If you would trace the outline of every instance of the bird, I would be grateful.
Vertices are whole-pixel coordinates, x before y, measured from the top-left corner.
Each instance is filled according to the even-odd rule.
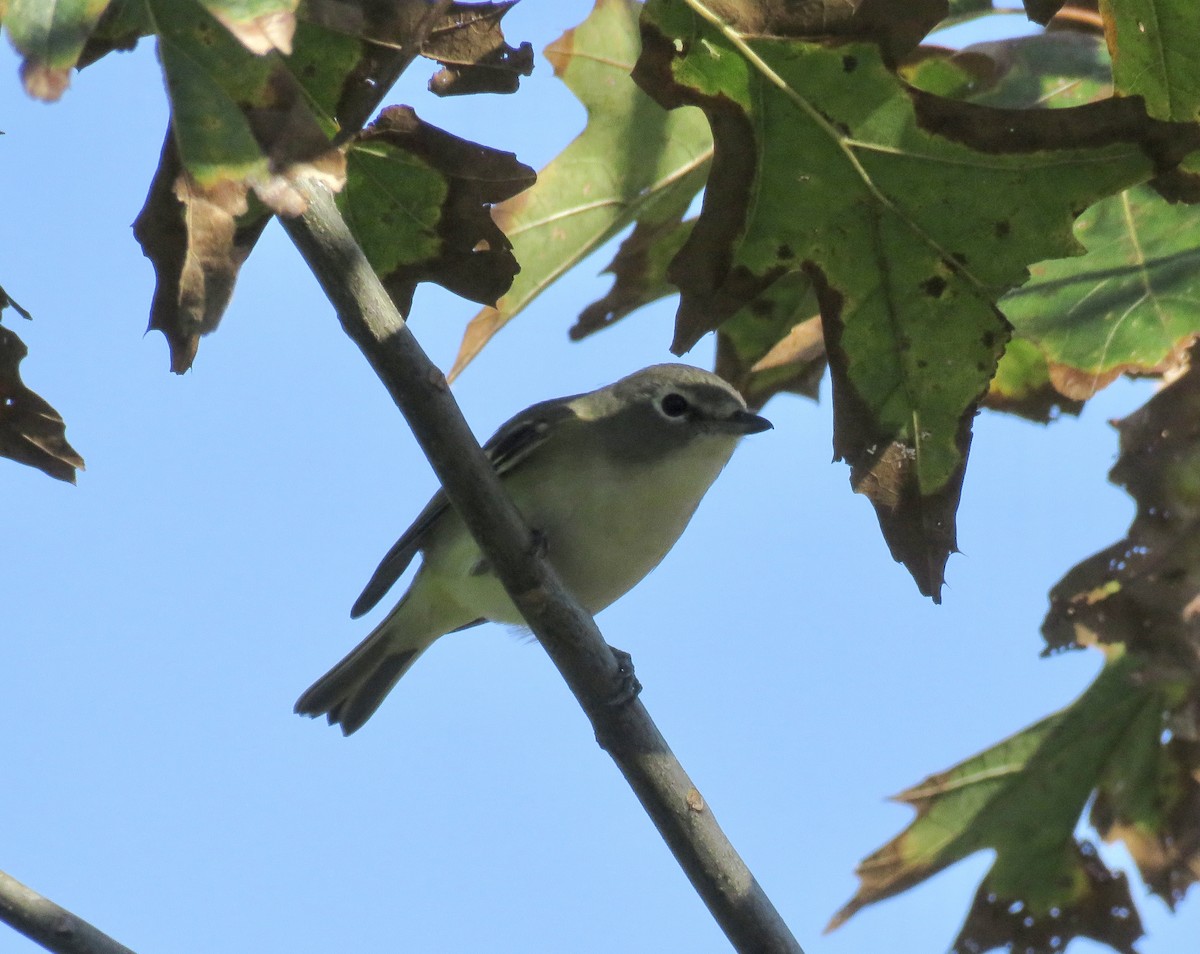
[[[534,404],[505,423],[483,447],[501,482],[565,585],[589,613],[598,613],[639,583],[673,547],[742,437],[772,428],[771,422],[750,410],[737,390],[716,374],[688,365],[671,363],[647,367],[598,390]],[[404,596],[364,640],[298,698],[294,712],[312,717],[325,716],[348,737],[362,727],[420,655],[442,636],[489,621],[523,626],[523,619],[444,492],[439,490],[382,560],[351,609],[352,618],[359,618],[378,604],[420,552],[423,561]]]

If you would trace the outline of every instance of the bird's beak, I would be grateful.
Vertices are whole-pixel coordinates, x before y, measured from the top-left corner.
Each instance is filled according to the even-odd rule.
[[[732,430],[747,435],[761,432],[773,428],[773,424],[766,418],[746,410],[738,410],[730,417],[729,422]]]

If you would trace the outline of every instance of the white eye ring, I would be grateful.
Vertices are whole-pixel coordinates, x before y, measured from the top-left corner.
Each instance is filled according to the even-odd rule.
[[[677,419],[682,417],[689,411],[691,406],[687,398],[677,392],[672,391],[664,395],[659,402],[659,406],[663,414],[669,418]]]

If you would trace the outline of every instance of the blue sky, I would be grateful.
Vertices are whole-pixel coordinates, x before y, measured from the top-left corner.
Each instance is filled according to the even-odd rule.
[[[142,952],[393,950],[424,951],[723,951],[727,947],[539,647],[490,625],[438,642],[355,738],[291,714],[294,698],[364,635],[376,617],[352,623],[347,609],[382,555],[436,487],[407,429],[277,224],[271,224],[244,271],[230,309],[186,376],[170,376],[164,339],[144,333],[154,274],[129,233],[156,164],[167,111],[152,49],[111,56],[78,76],[60,104],[25,100],[7,44],[1,52],[4,286],[36,319],[4,318],[30,346],[24,380],[61,410],[88,469],[74,488],[0,461],[5,516],[0,698],[3,834],[0,867]],[[846,466],[831,463],[830,403],[780,397],[766,408],[776,430],[746,440],[664,565],[598,620],[609,642],[633,653],[650,713],[809,954],[928,954],[948,947],[989,860],[982,854],[824,937],[823,924],[855,890],[854,863],[906,826],[911,811],[884,799],[1073,700],[1099,669],[1094,653],[1038,659],[1047,589],[1074,563],[1123,535],[1134,507],[1106,478],[1117,444],[1107,420],[1131,412],[1150,392],[1120,382],[1072,418],[1045,428],[987,413],[978,418],[943,606],[932,606],[888,555],[869,504],[849,491]],[[598,386],[667,355],[674,303],[655,305],[581,345],[565,335],[577,311],[604,291],[604,250],[503,331],[454,387],[480,438],[529,402]],[[440,126],[542,166],[581,129],[584,114],[539,55],[545,44],[586,15],[590,3],[520,4],[504,21],[510,41],[532,40],[539,62],[518,96],[438,101],[423,90],[431,69],[418,65],[393,96]],[[423,287],[411,325],[435,361],[448,368],[473,305]],[[1145,897],[1146,954],[1191,950],[1200,931],[1200,906],[1190,897],[1177,916]],[[2,954],[36,951],[34,944],[0,927]],[[712,343],[704,340],[686,360],[711,367]],[[1071,954],[1103,950],[1079,941]]]

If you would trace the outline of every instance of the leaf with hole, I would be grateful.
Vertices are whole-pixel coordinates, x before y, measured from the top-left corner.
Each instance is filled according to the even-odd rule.
[[[634,78],[665,106],[695,105],[706,111],[717,150],[700,218],[667,275],[682,290],[673,349],[680,354],[790,271],[805,271],[817,288],[834,383],[835,452],[850,463],[852,484],[871,498],[894,556],[908,567],[922,591],[938,599],[946,559],[955,546],[954,518],[970,440],[970,424],[1008,337],[1008,326],[994,304],[1000,295],[1026,280],[1030,263],[1080,253],[1071,223],[1090,204],[1179,161],[1197,141],[1195,129],[1163,130],[1148,123],[1134,102],[1114,101],[1057,111],[997,111],[922,93],[897,80],[874,45],[744,37],[717,20],[701,0],[650,0],[643,17],[643,51]]]
[[[859,864],[860,887],[852,900],[835,915],[829,927],[837,927],[866,906],[910,888],[956,862],[982,850],[993,849],[996,857],[977,893],[953,949],[964,954],[1002,948],[1051,952],[1063,950],[1074,937],[1088,937],[1128,954],[1143,931],[1125,877],[1107,870],[1090,844],[1077,842],[1075,830],[1091,796],[1122,799],[1131,766],[1159,759],[1164,710],[1179,703],[1178,686],[1143,680],[1144,662],[1116,651],[1094,683],[1072,705],[896,797],[916,810],[918,815],[905,831]]]

